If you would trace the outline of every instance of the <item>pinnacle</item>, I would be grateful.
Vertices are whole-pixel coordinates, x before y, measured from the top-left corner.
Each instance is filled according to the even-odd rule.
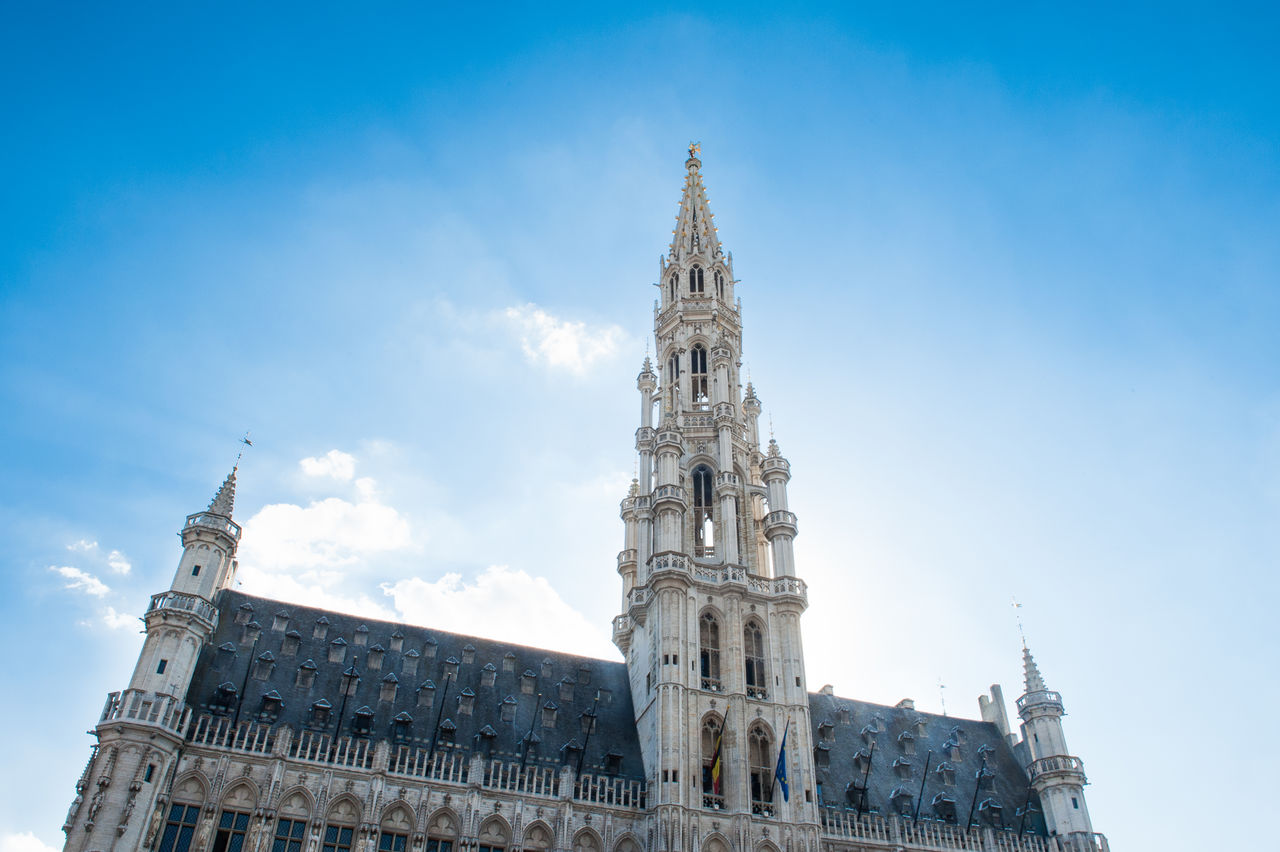
[[[688,170],[677,215],[677,221],[669,251],[670,259],[675,260],[692,255],[704,255],[709,258],[715,257],[721,253],[721,248],[713,221],[700,171],[701,163],[697,156],[701,146],[691,144],[686,165]]]
[[[209,513],[223,516],[230,519],[232,515],[234,504],[237,467],[233,468],[218,490],[208,508]]]
[[[1024,644],[1023,651],[1025,690],[1027,694],[1046,691],[1047,687],[1029,648]]]

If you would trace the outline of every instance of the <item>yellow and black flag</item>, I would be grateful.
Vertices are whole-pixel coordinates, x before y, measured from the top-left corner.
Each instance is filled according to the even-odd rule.
[[[711,774],[713,794],[718,796],[721,795],[722,755],[722,743],[723,733],[721,732],[717,737],[711,764]]]

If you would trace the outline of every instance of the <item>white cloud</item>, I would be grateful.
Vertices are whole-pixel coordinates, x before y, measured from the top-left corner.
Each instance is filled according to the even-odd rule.
[[[72,566],[50,566],[49,570],[71,581],[63,587],[69,590],[79,590],[91,596],[102,597],[110,592],[110,588],[93,575]]]
[[[458,573],[449,573],[432,583],[417,577],[381,585],[384,593],[391,597],[402,620],[466,634],[483,633],[485,637],[593,656],[616,657],[617,652],[594,620],[589,620],[562,599],[546,578],[531,576],[523,570],[513,570],[506,566],[490,566],[468,585]]]
[[[299,463],[305,475],[316,477],[327,477],[342,481],[349,481],[353,478],[355,470],[355,458],[351,455],[336,449],[332,449],[322,457],[310,457],[301,459]]]
[[[114,573],[122,575],[128,575],[132,569],[132,565],[124,555],[118,550],[111,550],[107,556],[107,564]]]
[[[133,615],[117,612],[112,606],[107,606],[101,613],[102,622],[107,628],[125,630],[139,627],[139,618]]]
[[[82,539],[67,546],[67,550],[74,552],[86,552],[97,551],[99,547],[98,542]]]
[[[560,319],[531,303],[523,306],[507,308],[503,313],[504,318],[519,337],[522,349],[528,361],[555,369],[563,369],[582,376],[597,361],[615,354],[624,340],[624,334],[621,328],[615,325],[592,327],[583,322]]]
[[[31,831],[16,833],[6,833],[0,837],[0,852],[58,852],[58,848],[45,843]]]

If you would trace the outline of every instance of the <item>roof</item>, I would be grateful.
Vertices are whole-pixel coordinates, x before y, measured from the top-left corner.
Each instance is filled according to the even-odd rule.
[[[288,604],[227,589],[218,594],[218,631],[202,651],[186,700],[195,712],[210,712],[220,685],[230,682],[242,696],[240,719],[256,719],[263,709],[263,698],[274,691],[281,699],[275,724],[299,728],[312,724],[312,706],[323,699],[336,710],[343,706],[342,673],[353,667],[360,676],[354,693],[347,697],[342,734],[351,733],[351,716],[366,706],[373,712],[369,724],[370,740],[391,739],[396,717],[403,713],[412,718],[409,742],[427,747],[441,707],[440,695],[448,688],[440,721],[453,724],[455,742],[467,749],[477,744],[486,726],[494,733],[489,745],[493,756],[519,760],[530,729],[538,746],[527,755],[529,764],[558,765],[564,762],[563,746],[580,748],[586,739],[582,716],[592,711],[598,691],[597,725],[586,743],[583,771],[606,772],[609,754],[616,755],[618,776],[644,778],[625,664]],[[314,666],[314,680],[310,687],[299,687],[299,668]],[[419,689],[434,690],[430,707],[419,704]],[[370,667],[370,655],[380,645],[383,649],[377,670]],[[460,696],[471,697],[472,713],[460,713]],[[450,659],[456,661],[457,679],[445,681]],[[502,703],[515,704],[514,715],[503,721]],[[395,686],[395,700],[382,701],[384,688]],[[331,646],[342,658],[330,658]],[[337,712],[327,728],[332,733]]]

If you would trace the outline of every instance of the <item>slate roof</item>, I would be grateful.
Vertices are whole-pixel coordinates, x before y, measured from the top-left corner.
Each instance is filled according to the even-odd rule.
[[[825,761],[815,759],[817,773],[824,804],[857,809],[865,777],[866,793],[861,812],[898,813],[893,797],[909,794],[913,813],[917,798],[921,799],[920,818],[942,818],[946,808],[935,809],[934,800],[941,795],[954,802],[955,819],[962,825],[972,806],[974,821],[1017,830],[1021,824],[1020,812],[1031,799],[1032,807],[1024,824],[1026,833],[1046,834],[1042,811],[1023,767],[1027,761],[1010,746],[993,723],[925,713],[905,706],[888,706],[823,694],[809,694],[814,752],[827,752]],[[919,796],[925,763],[931,751],[923,798]],[[978,790],[978,773],[986,769],[986,788]],[[1001,805],[999,814],[982,806],[985,801]],[[866,757],[870,757],[870,771],[867,777]],[[938,771],[945,764],[952,772]]]
[[[580,748],[584,742],[583,715],[591,711],[598,689],[601,695],[583,769],[641,779],[644,774],[625,664],[287,604],[226,589],[218,595],[219,627],[203,650],[186,701],[198,712],[211,712],[220,686],[230,684],[244,694],[239,718],[256,720],[266,704],[279,709],[273,724],[301,728],[312,726],[312,705],[325,701],[333,711],[326,729],[332,733],[341,704],[342,673],[354,670],[360,675],[355,693],[347,698],[342,732],[349,735],[357,712],[369,718],[369,739],[390,739],[396,719],[411,719],[411,744],[426,746],[437,719],[447,668],[456,668],[458,678],[450,683],[440,724],[464,750],[490,739],[491,755],[519,760],[526,737],[536,744],[526,759],[530,765],[561,765],[564,747]],[[1025,754],[1017,754],[992,723],[949,717],[812,692],[809,697],[817,779],[822,804],[857,809],[865,776],[867,780],[862,812],[895,813],[895,797],[909,795],[914,810],[928,753],[932,752],[919,816],[942,817],[949,799],[961,824],[975,802],[974,819],[1019,829],[1029,793]],[[1029,833],[1047,833],[1035,794],[1024,828]],[[419,705],[419,689],[435,688],[431,707]],[[311,687],[299,687],[299,668],[315,673]],[[394,701],[380,700],[389,683],[396,686]],[[988,788],[978,790],[978,774],[986,767]],[[472,703],[472,714],[459,713],[460,699]],[[980,808],[984,802],[1000,804],[999,814]],[[544,710],[554,715],[554,725],[544,727]],[[377,669],[370,668],[370,656],[382,658]],[[504,720],[502,709],[514,706],[514,714]],[[955,782],[938,769],[949,766]]]
[[[311,706],[324,699],[334,708],[327,729],[332,734],[341,703],[342,672],[354,667],[360,675],[355,693],[347,698],[342,734],[351,734],[354,714],[367,706],[372,712],[369,731],[371,740],[390,739],[396,716],[406,712],[412,719],[410,744],[426,746],[435,726],[450,660],[456,661],[457,679],[450,682],[441,723],[450,722],[455,727],[455,742],[468,749],[478,744],[482,729],[488,728],[492,756],[518,760],[531,727],[536,745],[527,758],[530,765],[562,765],[562,746],[584,744],[583,714],[591,711],[598,690],[597,724],[586,745],[584,772],[606,772],[613,753],[616,776],[644,778],[625,664],[287,604],[226,589],[218,596],[219,624],[212,641],[203,649],[186,699],[196,712],[210,712],[220,685],[228,683],[244,694],[240,720],[258,719],[266,696],[274,691],[282,698],[274,724],[304,729],[312,722]],[[314,665],[314,681],[309,688],[298,687],[299,667]],[[429,682],[435,693],[431,707],[419,706],[418,689]],[[395,677],[396,693],[394,701],[379,700],[391,674]],[[515,712],[509,721],[503,721],[503,701],[514,702]],[[545,728],[543,707],[554,707],[554,726]],[[459,712],[460,696],[474,703],[470,716]],[[374,671],[368,663],[381,646],[381,665]],[[341,661],[331,661],[331,648],[340,649]],[[486,685],[485,668],[491,664],[492,685]],[[522,691],[527,674],[533,692]]]

